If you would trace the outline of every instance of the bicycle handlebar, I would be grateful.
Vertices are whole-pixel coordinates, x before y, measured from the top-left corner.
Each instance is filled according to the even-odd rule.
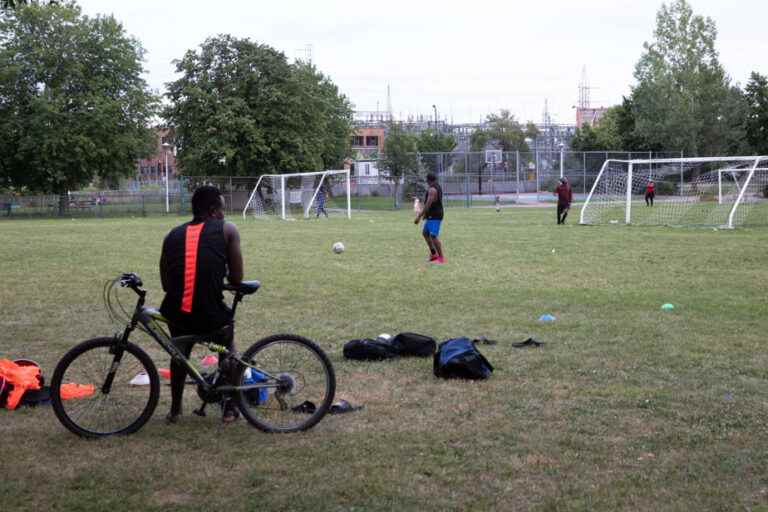
[[[132,289],[139,288],[144,285],[141,279],[136,273],[122,273],[119,280],[121,287],[128,287]]]
[[[258,280],[253,280],[249,281],[242,281],[240,284],[236,285],[225,283],[223,289],[234,293],[240,297],[253,294],[260,288],[261,284]],[[119,279],[120,287],[127,287],[133,290],[142,297],[147,293],[140,288],[143,286],[143,282],[137,274],[133,273],[122,273]]]

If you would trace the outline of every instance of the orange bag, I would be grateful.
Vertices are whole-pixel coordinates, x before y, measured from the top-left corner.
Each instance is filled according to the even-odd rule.
[[[35,390],[40,390],[40,382],[39,378],[40,370],[37,366],[20,366],[11,360],[5,359],[0,359],[0,374],[7,382],[13,386],[7,398],[6,405],[7,409],[12,410],[16,408],[23,395],[28,389]]]
[[[73,383],[69,383],[60,385],[60,396],[62,400],[67,400],[77,398],[82,398],[92,396],[95,391],[95,386],[91,384],[86,385]]]

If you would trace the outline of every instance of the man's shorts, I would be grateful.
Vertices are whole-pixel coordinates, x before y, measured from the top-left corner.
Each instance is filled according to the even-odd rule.
[[[423,234],[433,236],[431,237],[437,238],[439,235],[441,223],[441,220],[433,219],[429,219],[424,222]]]

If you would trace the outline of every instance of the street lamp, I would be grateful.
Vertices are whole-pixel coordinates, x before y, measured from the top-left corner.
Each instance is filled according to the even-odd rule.
[[[433,104],[432,107],[434,111],[434,120],[435,130],[437,127],[437,112],[436,105]]]
[[[165,184],[166,192],[165,190],[166,213],[169,213],[170,210],[169,205],[169,185],[168,162],[168,153],[172,146],[169,142],[165,142],[161,144],[164,149],[165,155]]]

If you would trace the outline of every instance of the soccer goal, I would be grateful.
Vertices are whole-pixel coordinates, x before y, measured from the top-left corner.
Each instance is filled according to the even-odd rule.
[[[746,157],[720,157],[630,160],[607,160],[602,167],[581,210],[580,224],[624,224],[690,226],[710,226],[732,228],[739,226],[768,224],[768,157],[764,156]]]
[[[325,171],[282,174],[267,174],[260,176],[243,210],[243,217],[267,218],[274,216],[283,219],[309,218],[313,213],[320,214],[323,210],[327,213],[344,215],[351,219],[350,170],[327,170]]]

